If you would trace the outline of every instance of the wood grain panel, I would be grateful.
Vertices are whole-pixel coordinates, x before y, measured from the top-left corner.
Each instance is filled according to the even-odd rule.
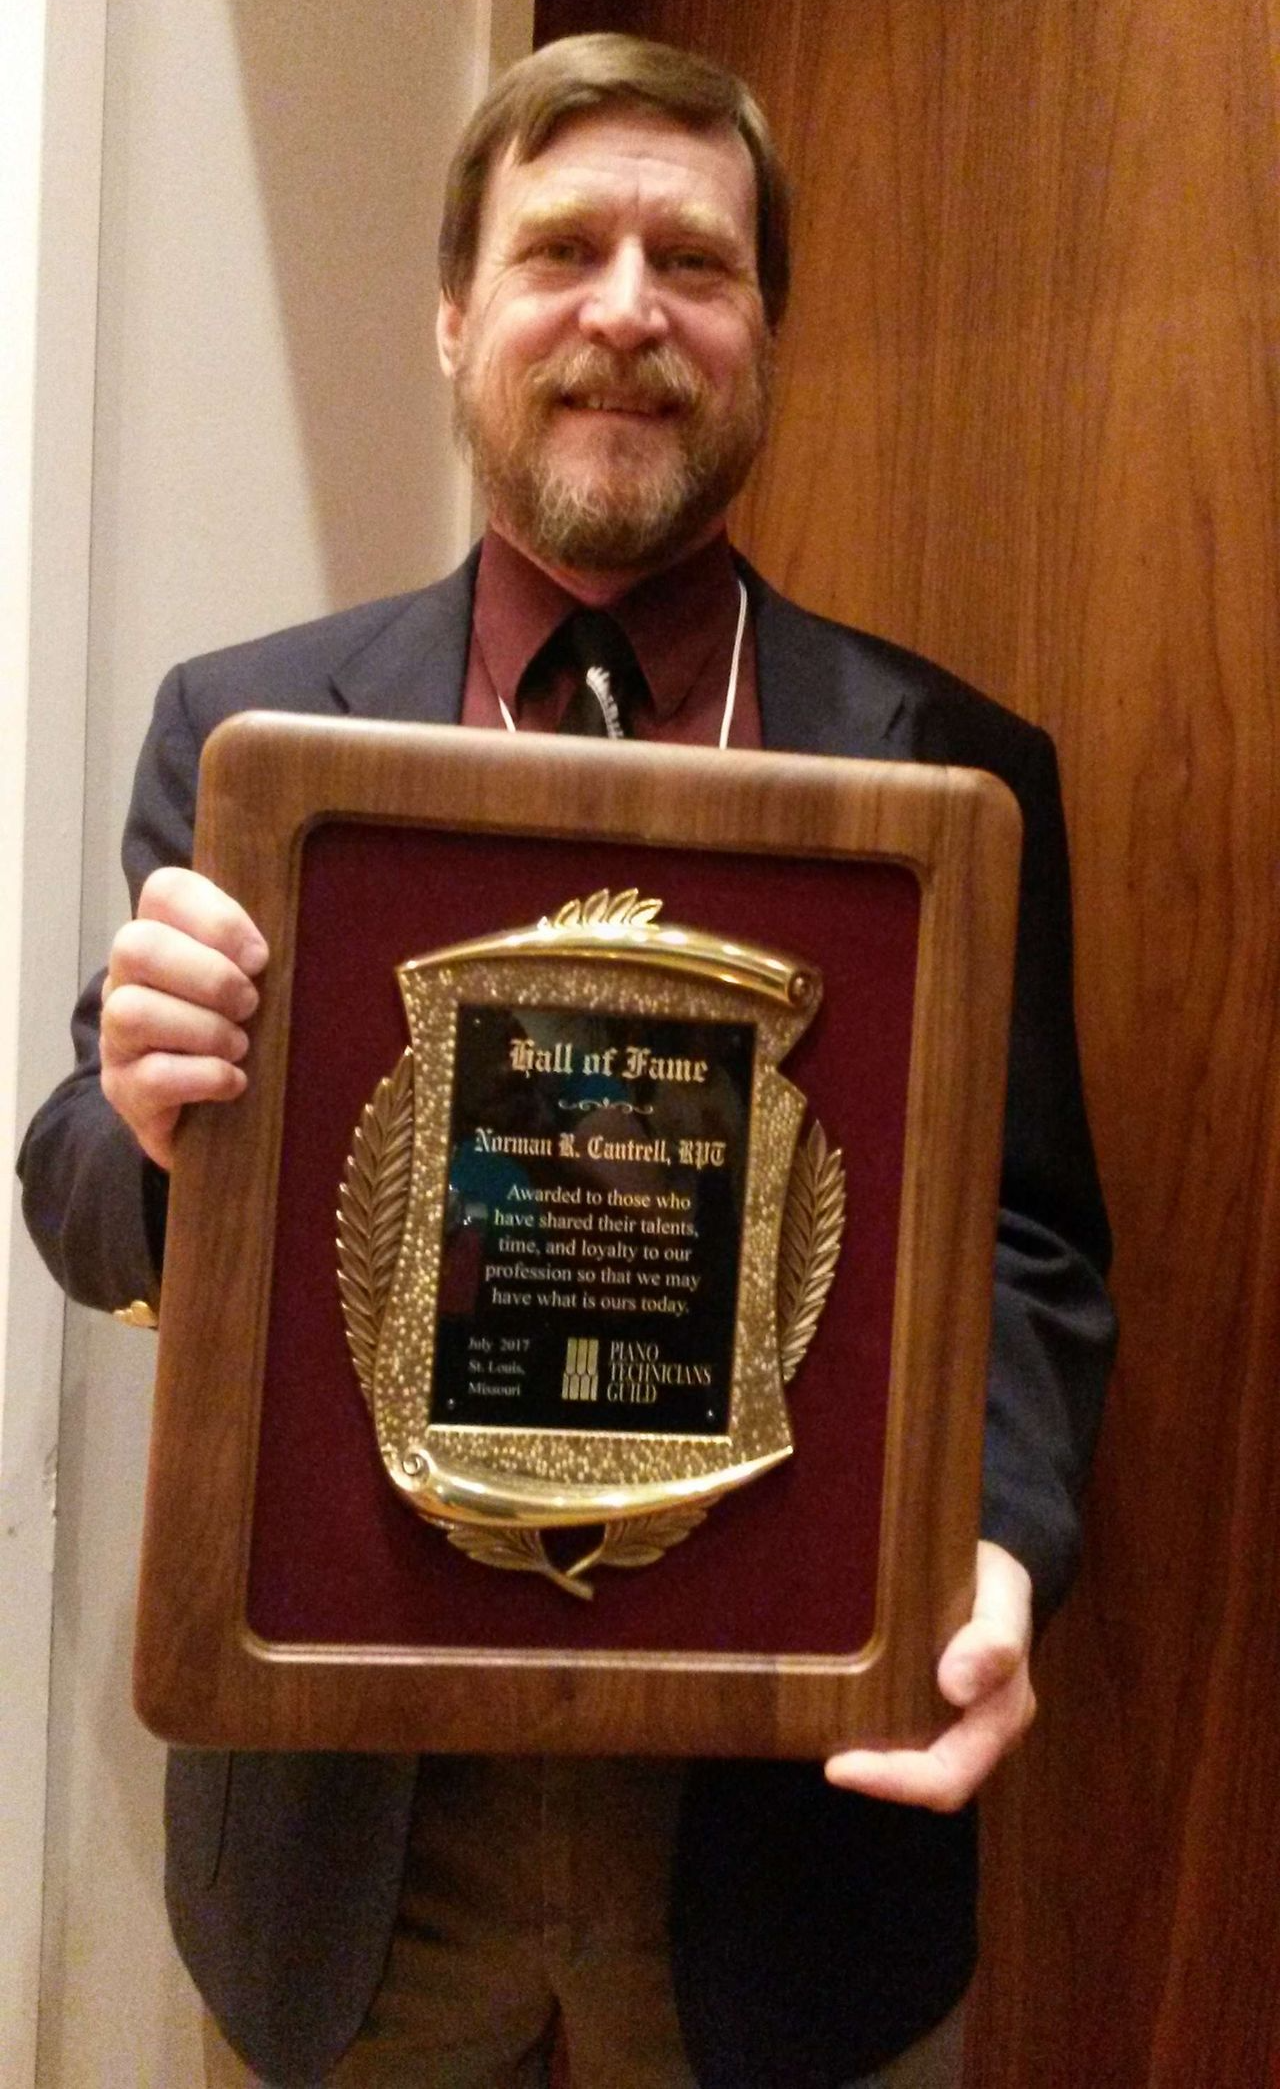
[[[810,605],[919,647],[1054,731],[1062,756],[1076,871],[1080,1007],[1088,1089],[1117,1236],[1123,1351],[1094,1485],[1086,1573],[1040,1660],[1044,1717],[1020,1763],[1003,1774],[988,1810],[985,1970],[975,2016],[969,2080],[996,2089],[1264,2085],[1280,2066],[1280,1817],[1272,1733],[1280,1695],[1280,1314],[1280,1044],[1280,762],[1274,694],[1280,662],[1277,137],[1278,10],[1255,0],[863,0],[643,0],[626,8],[541,0],[539,32],[623,25],[712,51],[747,74],[770,109],[798,184],[796,302],[780,352],[775,436],[740,509],[740,537],[768,574]]]

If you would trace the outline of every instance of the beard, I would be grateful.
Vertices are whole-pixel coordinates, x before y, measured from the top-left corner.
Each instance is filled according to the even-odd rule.
[[[677,558],[724,510],[741,487],[763,439],[768,412],[769,358],[764,343],[727,409],[718,407],[704,378],[668,343],[630,357],[590,345],[527,373],[517,402],[506,408],[488,398],[465,357],[455,382],[454,427],[491,514],[518,544],[549,563],[585,572],[659,567]],[[659,428],[602,426],[594,432],[590,453],[567,462],[557,457],[552,427],[557,416],[597,393],[616,393],[659,418]],[[581,404],[576,410],[585,424],[591,409]]]

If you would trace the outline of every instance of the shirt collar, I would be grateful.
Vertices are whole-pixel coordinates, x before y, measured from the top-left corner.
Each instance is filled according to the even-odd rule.
[[[718,648],[723,650],[727,676],[739,608],[739,582],[727,536],[724,532],[668,569],[646,578],[608,608],[627,635],[647,680],[657,719],[667,719],[679,708]],[[578,598],[545,573],[492,527],[483,539],[474,600],[474,632],[496,692],[515,714],[519,682],[527,667],[568,615],[580,606]]]

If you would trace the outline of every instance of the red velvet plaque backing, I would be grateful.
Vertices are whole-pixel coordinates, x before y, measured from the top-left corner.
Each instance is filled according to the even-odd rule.
[[[916,877],[898,865],[704,853],[546,839],[510,839],[337,820],[312,830],[303,858],[270,1320],[256,1477],[247,1611],[250,1628],[273,1644],[856,1654],[873,1630],[895,1273],[919,915]],[[371,1422],[346,1348],[336,1279],[335,1212],[339,1182],[361,1110],[408,1041],[394,968],[408,958],[469,938],[530,923],[574,896],[637,884],[663,899],[665,920],[744,937],[809,960],[823,972],[825,1000],[812,1027],[783,1065],[846,1158],[847,1223],[839,1270],[815,1339],[789,1394],[796,1453],[782,1467],[716,1505],[701,1528],[651,1569],[600,1572],[593,1603],[576,1602],[534,1576],[495,1571],[465,1558],[400,1502],[380,1464]]]

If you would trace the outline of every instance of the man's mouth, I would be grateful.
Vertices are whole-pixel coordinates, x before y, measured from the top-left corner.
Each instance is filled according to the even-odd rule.
[[[546,410],[597,416],[633,424],[652,424],[675,420],[690,413],[699,403],[701,389],[679,356],[668,347],[638,358],[612,357],[595,348],[567,356],[538,370],[531,383],[532,397]]]
[[[676,402],[601,392],[561,394],[558,403],[564,408],[571,410],[653,420],[672,417],[678,409]]]

